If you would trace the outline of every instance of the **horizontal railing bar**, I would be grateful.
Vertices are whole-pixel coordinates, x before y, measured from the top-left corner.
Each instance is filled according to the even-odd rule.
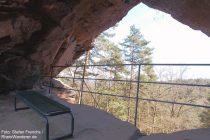
[[[58,66],[55,65],[51,67],[78,67],[91,66],[89,67],[96,66],[128,66],[135,65],[133,66],[144,65],[159,66],[210,66],[210,64],[200,64],[194,63],[196,64],[191,63],[193,64],[185,63],[181,64],[175,63],[167,63],[169,64],[165,63],[153,63],[149,64],[147,63],[144,63],[140,64],[108,64],[104,65],[98,64],[94,65],[90,64],[92,65],[79,65],[75,66],[75,65],[64,66],[60,66],[56,65]]]
[[[109,94],[97,92],[89,91],[84,91],[84,90],[81,92],[86,92],[96,94],[101,94],[105,95],[114,96],[125,98],[127,98],[130,99],[128,98],[135,99],[135,97],[130,97],[121,95]],[[62,89],[67,90],[79,91],[81,90],[74,89],[70,89],[59,87],[54,86],[50,88]],[[45,85],[43,86],[50,87],[49,85]]]
[[[139,98],[140,100],[144,100],[149,101],[158,102],[170,104],[174,104],[183,105],[190,106],[199,107],[206,108],[210,108],[210,106],[199,105],[195,104],[185,103],[176,102],[168,101],[161,100],[151,99],[143,98]]]
[[[187,86],[200,87],[210,87],[210,85],[200,84],[191,84],[177,83],[163,82],[150,82],[144,81],[140,81],[140,83],[143,83],[148,84],[146,83],[151,84],[157,84],[170,85],[174,85]]]
[[[74,79],[74,78],[74,77],[70,77],[64,76],[55,76],[52,78],[65,78]],[[41,76],[42,77],[46,77],[51,78],[51,76],[45,75]],[[80,78],[78,77],[76,77],[75,78],[76,78]]]
[[[149,101],[158,102],[170,104],[184,105],[187,106],[201,107],[204,108],[210,108],[210,106],[201,105],[186,103],[175,102],[169,101],[159,100],[153,99],[143,98],[139,97],[140,100],[144,100]],[[136,99],[136,97],[129,97],[121,95],[108,94],[104,93],[89,91],[82,90],[84,91],[81,91],[86,93],[86,94],[90,93],[98,95],[112,96],[115,97],[125,98],[130,99],[128,98],[132,99]],[[79,91],[81,90],[72,89],[68,89],[60,87],[51,87],[53,88],[60,89],[71,90],[75,91]],[[46,86],[45,84],[44,86]]]
[[[210,87],[210,85],[202,84],[188,84],[180,83],[164,82],[154,82],[150,81],[152,82],[146,81],[140,81],[140,83],[149,84],[156,84],[171,85],[175,85],[186,86],[201,87]],[[94,80],[105,81],[109,81],[124,82],[129,82],[136,83],[139,81],[134,80],[130,81],[132,80],[124,80],[108,79],[104,79],[98,78],[100,79],[89,78],[85,78],[83,79],[86,80]],[[67,77],[54,77],[57,78],[65,78],[63,79],[67,78],[72,79],[82,80],[83,78],[79,78]]]
[[[86,80],[93,80],[106,81],[112,81],[125,82],[139,82],[134,80],[133,81],[129,80],[124,80],[110,79],[104,79],[100,78],[96,79],[92,78],[84,78],[85,81]],[[83,78],[78,78],[74,77],[76,78],[72,77],[54,77],[57,78],[65,78],[63,79],[67,78],[72,79],[82,80]]]
[[[84,78],[80,77],[71,77],[61,76],[57,76],[54,78],[59,78],[68,79],[66,78],[72,79],[76,79],[80,80]],[[84,79],[86,79],[85,77]],[[93,79],[93,78],[92,77],[92,79]]]
[[[54,68],[59,67],[57,68],[61,67],[59,68],[65,67],[63,68],[72,67],[84,67],[84,65],[79,65],[75,66],[77,65],[73,65],[63,66],[55,65],[51,67],[56,67]]]
[[[81,90],[73,89],[69,89],[60,87],[52,86],[54,87],[47,85],[43,84],[43,86],[52,88],[59,89],[68,90],[79,91]]]

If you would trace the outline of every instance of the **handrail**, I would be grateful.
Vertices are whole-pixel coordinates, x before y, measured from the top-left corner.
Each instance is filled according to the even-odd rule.
[[[149,84],[157,84],[172,85],[177,85],[188,86],[203,87],[210,87],[210,85],[206,84],[187,84],[181,83],[167,82],[163,82],[147,81],[139,81],[140,83]],[[80,79],[89,80],[94,80],[105,81],[109,81],[124,82],[129,82],[138,83],[138,81],[136,80],[125,80],[109,79],[104,79],[100,78],[96,79],[92,78],[81,78],[65,77],[61,77],[59,76],[54,78],[62,78],[67,79],[65,78],[73,79],[82,80]]]
[[[89,67],[94,66],[129,66],[133,65],[136,66],[141,65],[160,66],[210,66],[210,64],[206,63],[202,64],[196,63],[188,64],[190,63],[184,63],[180,64],[176,63],[149,63],[151,64],[145,63],[142,63],[138,64],[108,64],[104,65],[100,64],[86,65],[85,66]],[[53,65],[53,67],[83,67],[84,65],[67,65],[65,66]]]
[[[143,98],[139,97],[138,99],[143,100],[157,102],[165,103],[170,104],[186,105],[187,106],[201,107],[204,108],[210,108],[210,106],[201,105],[197,104],[192,104],[186,103],[176,102],[161,100],[152,99],[148,98]],[[98,95],[102,95],[116,97],[131,99],[136,99],[136,97],[131,97],[120,95],[119,95],[112,93],[111,94],[98,92],[83,90],[82,92],[95,94]],[[54,86],[53,88],[58,89],[63,89],[68,90],[79,91],[81,90],[75,89],[70,89],[59,87]],[[49,87],[50,86],[44,85],[45,86]]]
[[[71,79],[82,80],[82,86],[81,84],[82,88],[84,83],[87,87],[87,85],[85,82],[85,80],[106,81],[123,82],[136,83],[137,85],[136,89],[137,89],[136,93],[136,97],[130,97],[113,93],[104,93],[100,92],[90,91],[89,87],[88,88],[89,91],[83,90],[83,88],[79,89],[81,90],[76,89],[72,89],[62,88],[63,89],[68,90],[79,91],[81,95],[80,94],[82,100],[82,94],[83,92],[87,94],[87,93],[99,95],[112,96],[123,98],[131,99],[135,99],[136,100],[135,113],[135,119],[134,121],[136,126],[137,115],[138,111],[138,106],[139,100],[143,100],[148,101],[165,103],[169,104],[173,104],[190,106],[197,107],[210,108],[210,106],[188,103],[177,102],[154,99],[146,98],[141,97],[139,94],[141,86],[139,85],[146,84],[153,84],[168,85],[183,86],[202,87],[210,88],[210,85],[208,84],[202,84],[184,83],[180,83],[184,81],[176,82],[175,80],[171,82],[163,81],[144,81],[140,80],[140,77],[141,66],[176,66],[174,67],[181,66],[190,66],[192,67],[203,66],[201,67],[206,66],[210,67],[210,64],[198,64],[194,63],[190,64],[182,63],[184,64],[172,63],[174,64],[168,63],[154,63],[152,64],[142,63],[140,64],[108,64],[104,65],[98,64],[94,65],[84,65],[58,66],[52,66],[53,69],[51,70],[58,68],[63,67],[61,68],[72,67],[80,67],[82,68],[87,67],[85,68],[92,67],[115,67],[132,66],[136,66],[135,68],[138,72],[137,77],[139,77],[137,80],[117,79],[96,78],[93,78],[85,77],[84,72],[83,73],[82,77],[78,77],[58,76],[54,77],[57,78],[67,78]],[[61,87],[51,87],[54,88],[59,88]],[[53,77],[47,76],[44,77],[48,77],[52,78]],[[84,69],[82,70],[83,72],[84,70]],[[94,100],[95,102],[95,97]]]

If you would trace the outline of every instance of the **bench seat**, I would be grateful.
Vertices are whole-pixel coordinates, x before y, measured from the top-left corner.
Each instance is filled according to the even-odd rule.
[[[36,91],[20,91],[16,93],[14,107],[15,107],[15,111],[27,109],[31,108],[44,118],[46,121],[46,139],[49,140],[49,124],[48,117],[50,116],[54,116],[68,113],[71,117],[71,133],[61,137],[54,139],[55,140],[61,139],[67,137],[71,137],[73,136],[74,124],[74,118],[71,112],[70,108],[67,107],[45,96],[41,94]],[[20,100],[28,107],[17,108],[16,100],[18,99]]]

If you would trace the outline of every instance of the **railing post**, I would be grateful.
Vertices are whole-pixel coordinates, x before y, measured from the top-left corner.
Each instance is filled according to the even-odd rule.
[[[49,88],[49,94],[51,94],[52,83],[53,73],[53,66],[51,64],[50,69],[50,81],[49,85],[50,83]]]
[[[137,126],[138,109],[139,99],[140,83],[140,76],[141,68],[141,64],[139,64],[138,67],[138,77],[137,82],[138,80],[137,87],[136,96],[136,100],[135,113],[135,119],[134,117],[135,121],[134,119],[134,125]]]
[[[80,106],[82,103],[83,90],[84,80],[86,68],[86,65],[84,65],[83,70],[82,80],[81,83],[80,92],[79,97],[80,95],[79,102]]]

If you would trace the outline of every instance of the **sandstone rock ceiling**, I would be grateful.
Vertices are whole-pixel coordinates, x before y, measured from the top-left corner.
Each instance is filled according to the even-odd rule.
[[[140,0],[0,0],[0,93],[16,89],[24,89],[31,88],[42,75],[49,75],[50,65],[70,65],[82,54],[87,50],[92,48],[91,41],[104,30],[114,25],[124,17],[131,8],[141,2]],[[176,19],[183,23],[188,25],[194,29],[200,30],[210,36],[210,0],[205,0],[142,0],[146,4],[151,7],[161,10],[170,14]],[[58,69],[55,74],[58,72],[62,69]]]

